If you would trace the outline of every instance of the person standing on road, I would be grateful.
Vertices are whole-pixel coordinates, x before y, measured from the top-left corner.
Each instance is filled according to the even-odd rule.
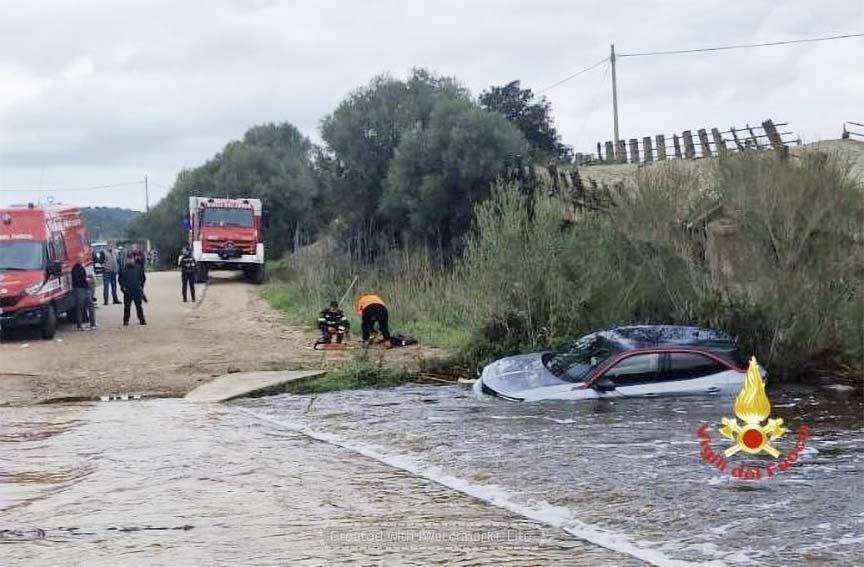
[[[143,250],[141,250],[138,244],[132,244],[131,250],[128,254],[140,268],[142,275],[146,272],[146,256]],[[141,286],[141,297],[144,302],[148,302],[146,294],[144,291],[144,282],[147,278],[143,278]]]
[[[105,256],[102,258],[103,264],[103,295],[104,305],[108,305],[109,301],[109,287],[114,304],[120,304],[117,293],[117,278],[119,270],[119,260],[113,242],[109,240],[105,250],[101,253]]]
[[[143,287],[145,279],[143,268],[130,255],[127,256],[124,268],[120,275],[120,284],[124,297],[124,306],[123,325],[128,327],[131,311],[131,305],[134,302],[138,319],[141,325],[147,325],[142,307]]]
[[[363,342],[368,344],[372,332],[376,324],[382,337],[382,342],[389,343],[390,339],[389,326],[389,314],[386,306],[382,299],[377,295],[371,293],[367,293],[358,298],[356,305],[356,311],[361,317],[361,330]]]
[[[76,323],[79,330],[83,329],[83,324],[86,313],[89,317],[89,322],[91,330],[97,326],[95,316],[94,302],[92,300],[92,288],[84,264],[84,255],[79,253],[77,257],[71,273],[72,285],[75,294],[76,310]]]
[[[195,281],[197,264],[188,247],[184,245],[182,253],[179,257],[177,263],[181,270],[182,292],[183,302],[187,302],[187,286],[191,296],[192,302],[196,302],[195,287]]]

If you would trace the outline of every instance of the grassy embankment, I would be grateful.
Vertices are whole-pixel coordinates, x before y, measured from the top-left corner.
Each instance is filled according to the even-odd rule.
[[[424,343],[445,348],[451,354],[446,364],[466,371],[496,356],[519,351],[555,348],[590,330],[621,324],[653,322],[703,325],[722,329],[737,337],[744,353],[756,355],[777,381],[812,381],[827,375],[861,385],[864,354],[864,245],[864,187],[846,160],[813,152],[783,162],[772,155],[740,156],[716,162],[707,175],[683,164],[656,164],[639,172],[633,191],[612,192],[609,210],[578,210],[570,196],[543,191],[528,199],[512,186],[499,186],[491,199],[475,208],[475,228],[461,254],[442,269],[425,250],[390,252],[371,265],[320,245],[310,247],[276,268],[282,279],[265,290],[264,296],[293,323],[313,322],[322,304],[341,295],[355,273],[361,277],[357,290],[374,289],[390,302],[394,330],[412,334]],[[385,371],[381,363],[361,357],[328,379],[334,388],[393,384],[407,376],[404,370]]]

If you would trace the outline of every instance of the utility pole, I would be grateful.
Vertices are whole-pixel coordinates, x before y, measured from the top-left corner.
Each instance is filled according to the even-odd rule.
[[[145,189],[145,206],[146,212],[150,213],[149,212],[149,195],[148,178],[146,174],[144,179]]]
[[[614,44],[611,44],[611,51],[610,56],[612,76],[613,111],[614,129],[614,135],[615,151],[617,151],[619,140],[619,125],[618,114],[617,91],[616,60]]]

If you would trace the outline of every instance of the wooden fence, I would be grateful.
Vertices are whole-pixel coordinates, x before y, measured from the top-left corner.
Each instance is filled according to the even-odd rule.
[[[722,157],[730,153],[768,149],[786,151],[788,144],[793,142],[794,133],[790,131],[781,131],[777,128],[788,126],[788,122],[776,124],[770,119],[762,122],[761,126],[751,126],[747,123],[744,128],[731,127],[728,131],[721,131],[717,128],[705,129],[697,129],[695,137],[692,130],[685,130],[680,134],[647,136],[640,139],[619,140],[617,146],[611,141],[606,141],[605,144],[597,143],[597,155],[602,163],[635,163],[667,160],[668,159],[696,159],[706,157]]]
[[[843,125],[843,130],[842,139],[860,139],[864,140],[864,124],[851,121],[846,121]],[[860,129],[860,131],[850,130],[846,127],[850,125]]]

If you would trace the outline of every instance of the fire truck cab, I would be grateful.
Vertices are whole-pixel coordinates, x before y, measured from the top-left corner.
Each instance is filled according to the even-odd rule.
[[[262,207],[260,199],[244,198],[222,198],[190,197],[187,224],[189,232],[190,247],[198,267],[198,273],[196,279],[200,282],[207,282],[209,269],[229,269],[242,270],[250,281],[261,284],[264,280],[265,268],[264,246],[262,235]]]
[[[93,276],[92,258],[90,238],[80,208],[55,204],[46,206],[29,204],[0,209],[0,333],[22,326],[38,326],[43,339],[52,339],[55,333],[58,315],[64,313],[73,321],[76,315],[75,300],[71,284],[71,271],[78,255],[82,254],[88,275]]]

